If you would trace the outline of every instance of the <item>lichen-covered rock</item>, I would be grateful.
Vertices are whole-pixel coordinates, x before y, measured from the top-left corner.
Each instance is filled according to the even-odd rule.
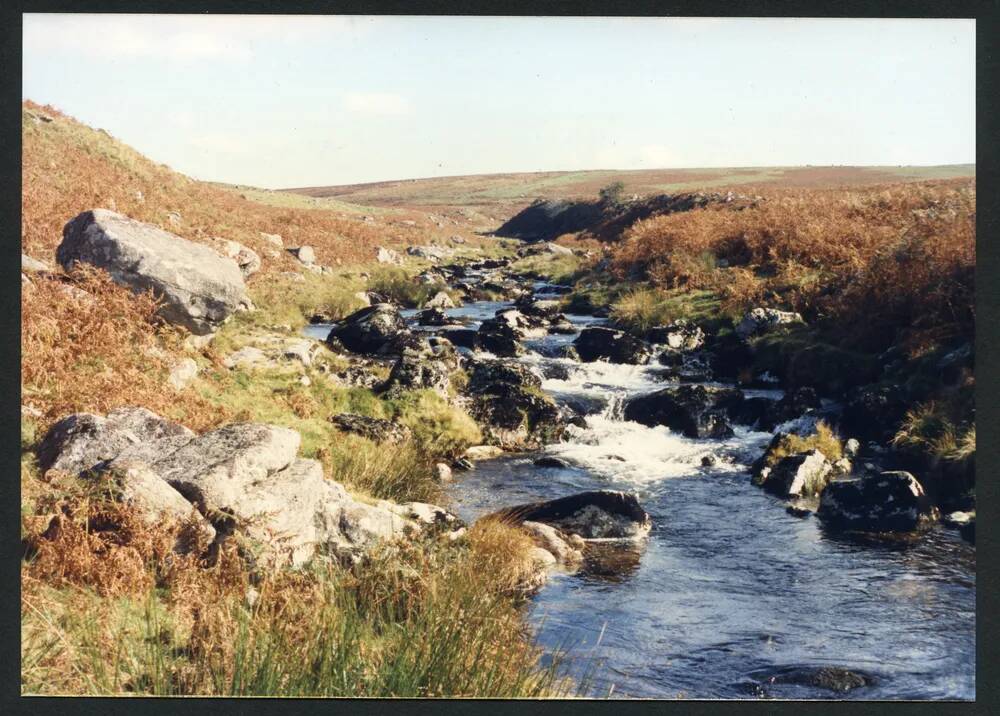
[[[198,365],[192,358],[186,357],[181,360],[171,368],[168,378],[168,382],[175,390],[181,390],[187,386],[198,374]]]
[[[521,528],[528,532],[537,547],[545,550],[553,556],[557,563],[565,567],[576,567],[582,562],[583,556],[582,551],[568,544],[568,538],[553,526],[539,522],[525,521],[521,523]]]
[[[690,351],[703,347],[705,340],[704,330],[684,319],[680,319],[668,325],[655,327],[646,332],[646,339],[652,343],[665,345],[672,349]]]
[[[243,276],[236,263],[206,246],[189,241],[163,230],[104,209],[96,209],[82,213],[66,224],[56,258],[66,270],[80,262],[92,264],[107,271],[113,280],[138,292],[151,291],[163,300],[159,313],[166,321],[183,326],[198,336],[214,332],[233,312],[251,307]]]
[[[397,444],[405,441],[411,437],[410,429],[393,421],[354,414],[342,413],[328,418],[338,429],[376,441]]]
[[[458,355],[451,343],[445,339],[436,337],[429,339],[420,338],[416,345],[404,347],[386,382],[381,386],[380,391],[388,395],[397,395],[405,391],[427,389],[433,390],[444,397],[448,397],[451,373],[458,368]]]
[[[389,264],[398,265],[403,263],[402,257],[395,251],[391,249],[380,247],[377,252],[376,257],[377,262],[383,264]]]
[[[769,331],[778,326],[783,326],[791,324],[804,324],[803,318],[799,313],[782,311],[771,308],[756,307],[747,313],[736,327],[736,334],[741,338],[746,339]]]
[[[922,486],[910,473],[902,471],[890,471],[854,478],[832,481],[823,490],[817,515],[828,529],[873,532],[909,532],[925,527],[937,519],[937,510],[930,502]]]
[[[334,326],[328,335],[327,343],[335,346],[334,339],[349,351],[362,354],[375,354],[400,334],[408,332],[405,321],[395,306],[385,303],[379,303],[360,310],[348,316]]]
[[[298,247],[286,249],[302,263],[307,266],[314,264],[316,260],[315,250],[311,246],[306,245]]]
[[[85,413],[72,414],[60,420],[47,432],[38,449],[39,466],[44,470],[55,469],[74,474],[97,469],[119,457],[138,462],[149,462],[184,445],[196,436],[193,432],[180,424],[169,421],[142,407],[126,407],[110,412],[106,417]]]
[[[454,308],[455,304],[451,297],[445,291],[440,291],[424,304],[425,308],[430,308],[447,309]]]
[[[535,447],[557,438],[565,427],[560,410],[553,400],[539,389],[540,379],[525,366],[507,361],[478,361],[472,365],[467,391],[471,401],[469,413],[479,422],[490,442],[508,448],[520,448]]]

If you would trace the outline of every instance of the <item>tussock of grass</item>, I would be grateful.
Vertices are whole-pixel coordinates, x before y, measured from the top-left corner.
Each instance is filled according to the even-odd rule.
[[[510,594],[517,577],[524,578],[530,539],[509,526],[489,523],[473,527],[465,540],[454,544],[402,545],[373,554],[362,569],[348,570],[318,563],[310,570],[259,575],[253,584],[257,599],[248,603],[249,576],[234,554],[223,554],[217,567],[186,565],[161,582],[171,589],[151,589],[151,578],[115,584],[115,590],[102,596],[74,577],[55,584],[39,577],[35,563],[22,566],[22,692],[28,694],[107,694],[325,696],[465,696],[532,697],[568,694],[571,683],[559,677],[559,665],[541,667],[539,650],[526,638],[517,599]]]
[[[902,424],[893,439],[893,445],[898,449],[911,453],[928,457],[933,461],[946,461],[961,463],[975,459],[976,433],[974,424],[964,427],[956,423],[952,411],[944,404],[932,401],[921,405],[907,412]]]
[[[769,466],[775,465],[783,458],[808,452],[812,450],[819,450],[830,462],[835,462],[843,457],[843,446],[839,437],[824,421],[819,421],[813,434],[806,436],[791,434],[784,435],[776,447],[769,451],[765,462]]]
[[[453,300],[458,298],[458,292],[442,284],[426,284],[419,282],[416,278],[417,267],[408,268],[387,266],[372,269],[368,285],[369,290],[382,294],[406,307],[419,308],[441,291],[449,295]]]
[[[392,401],[392,408],[399,422],[410,428],[418,444],[424,452],[434,455],[454,457],[461,454],[468,446],[482,442],[482,435],[478,426],[470,416],[430,389],[412,392]]]
[[[688,291],[674,290],[668,291],[656,288],[647,287],[632,290],[618,298],[612,306],[611,319],[618,326],[636,334],[641,334],[656,326],[669,324],[680,319],[688,320],[701,325],[716,324],[724,320],[720,312],[719,300],[712,291]]]
[[[525,257],[513,262],[509,268],[511,272],[554,283],[565,284],[571,284],[586,264],[588,260],[575,255],[560,255],[540,254]]]

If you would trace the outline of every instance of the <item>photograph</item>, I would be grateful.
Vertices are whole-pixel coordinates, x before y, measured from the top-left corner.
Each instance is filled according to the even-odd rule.
[[[20,708],[55,697],[965,702],[977,701],[976,296],[977,18],[634,16],[318,14],[162,14],[18,11],[11,114],[20,101],[20,136],[9,137],[20,164],[20,540],[10,642],[19,643]]]

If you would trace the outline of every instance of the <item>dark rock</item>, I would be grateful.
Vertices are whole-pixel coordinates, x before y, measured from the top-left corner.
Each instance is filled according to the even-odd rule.
[[[900,471],[890,471],[878,474],[829,482],[822,494],[817,514],[826,527],[837,530],[872,532],[908,532],[923,528],[937,519],[937,509],[931,505],[922,486],[911,473]]]
[[[647,331],[645,338],[650,342],[656,344],[663,344],[674,350],[695,350],[701,347],[705,341],[705,335],[702,329],[686,320],[682,319],[668,325],[655,327]]]
[[[756,307],[747,313],[736,327],[736,334],[741,338],[746,339],[759,334],[768,332],[776,327],[804,323],[801,314],[783,311],[771,308]]]
[[[754,672],[751,676],[758,681],[765,684],[786,684],[806,686],[839,692],[844,692],[854,689],[870,686],[876,683],[876,679],[869,675],[839,667],[824,666],[816,667],[795,666]]]
[[[635,396],[624,403],[624,419],[650,426],[663,425],[690,438],[709,437],[722,438],[732,436],[732,429],[725,420],[726,404],[741,397],[740,392],[732,389],[712,389],[699,385],[685,385],[678,388],[668,388],[648,394]]]
[[[441,308],[429,308],[418,313],[416,317],[419,325],[424,326],[443,326],[448,324],[448,317]]]
[[[388,420],[375,418],[354,414],[343,413],[329,417],[329,421],[342,431],[359,435],[377,442],[399,443],[408,439],[411,435],[411,431],[407,427]]]
[[[440,335],[450,341],[456,346],[474,350],[480,348],[479,333],[474,329],[455,328],[457,329],[445,329],[440,331]]]
[[[871,385],[860,387],[850,392],[841,419],[841,427],[843,431],[858,436],[864,440],[884,441],[893,438],[909,406],[903,390],[896,386],[882,386]]]
[[[519,318],[520,314],[515,311],[482,322],[478,332],[478,342],[481,349],[502,357],[513,357],[519,355],[523,352],[523,347],[519,344],[524,335]]]
[[[436,337],[431,339],[420,339],[416,345],[403,348],[398,359],[385,383],[380,387],[380,391],[390,396],[398,395],[403,392],[412,390],[431,389],[444,396],[448,395],[451,373],[459,367],[458,356],[452,344],[446,339]]]
[[[566,468],[571,466],[566,461],[557,457],[545,455],[538,458],[533,461],[534,465],[539,467],[554,468]]]
[[[565,427],[559,408],[550,397],[540,391],[541,380],[523,365],[501,361],[479,361],[472,366],[467,391],[472,399],[469,412],[480,424],[492,443],[505,447],[527,448],[557,438]]]
[[[474,469],[474,463],[467,458],[461,457],[455,460],[452,464],[453,468],[460,471],[469,471]]]
[[[625,364],[647,364],[651,356],[650,348],[645,342],[621,331],[602,327],[590,327],[583,330],[573,343],[581,359],[585,362],[592,362],[598,360],[606,360],[612,363]]]
[[[349,351],[362,354],[376,354],[393,339],[402,333],[408,333],[407,327],[397,308],[390,304],[380,303],[362,309],[350,315],[335,325],[326,339],[329,344],[334,337]]]
[[[559,499],[516,506],[503,509],[496,514],[515,520],[538,522],[551,525],[568,534],[575,534],[585,539],[638,539],[647,535],[651,527],[650,517],[640,505],[635,494],[608,490],[601,490],[581,493]]]

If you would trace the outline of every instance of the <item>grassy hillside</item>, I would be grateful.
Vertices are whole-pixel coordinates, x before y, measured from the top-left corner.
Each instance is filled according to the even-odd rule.
[[[579,198],[596,196],[600,188],[614,181],[624,182],[626,194],[668,193],[706,189],[738,188],[744,191],[753,186],[767,187],[812,188],[871,185],[880,183],[975,176],[975,165],[951,165],[931,167],[778,167],[756,168],[666,169],[625,171],[605,170],[566,172],[515,173],[433,178],[337,186],[288,189],[288,193],[382,206],[463,206],[490,207],[513,214],[509,207],[518,207],[537,198]]]
[[[150,525],[120,500],[112,481],[41,470],[35,457],[40,441],[53,422],[71,412],[105,413],[117,407],[140,405],[198,431],[238,421],[257,421],[293,428],[302,435],[301,456],[320,460],[325,476],[342,484],[359,500],[445,501],[432,465],[481,438],[470,416],[432,391],[411,391],[390,400],[332,377],[345,359],[320,346],[310,365],[228,369],[222,358],[259,338],[295,339],[311,312],[321,310],[336,318],[358,306],[357,290],[406,284],[418,264],[394,269],[384,277],[370,263],[378,245],[427,243],[457,230],[421,212],[379,213],[375,223],[365,222],[365,210],[330,201],[317,206],[275,200],[271,193],[197,182],[153,162],[103,132],[86,127],[55,110],[28,102],[22,106],[24,152],[22,250],[52,264],[64,223],[85,209],[108,207],[202,243],[216,236],[245,243],[262,254],[263,268],[247,282],[256,310],[233,317],[206,348],[189,344],[183,331],[157,321],[153,296],[134,294],[95,269],[33,273],[21,283],[21,690],[26,694],[377,696],[541,696],[565,693],[571,686],[538,662],[541,654],[529,638],[516,588],[532,570],[528,535],[502,523],[479,523],[453,544],[426,540],[379,552],[357,570],[319,563],[300,571],[262,570],[227,541],[215,561],[205,552],[171,553],[186,525],[168,521]],[[413,439],[392,448],[338,430],[327,418],[342,411],[394,419],[413,429]],[[312,244],[321,263],[341,267],[332,274],[283,275],[301,268],[286,252],[268,252],[259,232],[280,233],[288,246]],[[171,387],[167,375],[182,359],[194,360],[199,373],[184,389]]]

